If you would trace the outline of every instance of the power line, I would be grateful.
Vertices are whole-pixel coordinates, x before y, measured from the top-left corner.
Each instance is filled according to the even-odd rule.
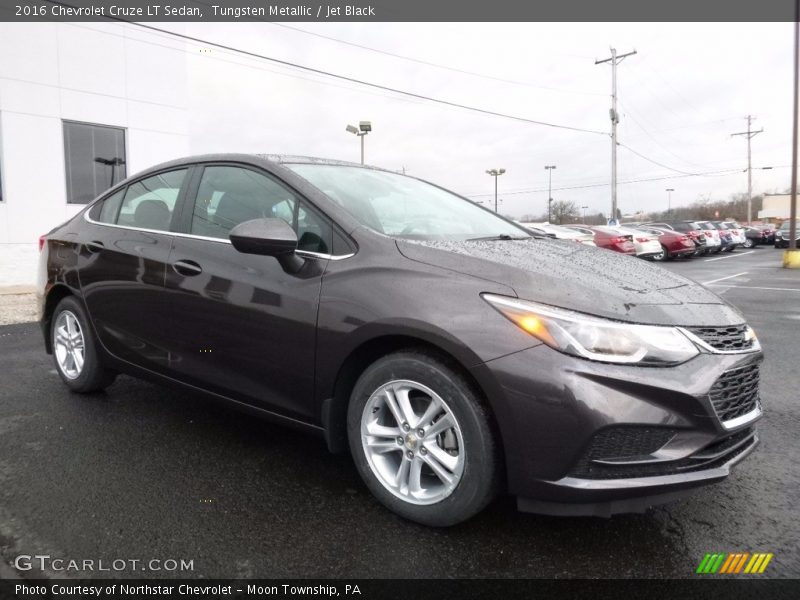
[[[130,21],[117,17],[105,16],[106,19],[129,24],[141,28],[157,32],[196,43],[214,47],[304,71],[337,79],[388,92],[474,112],[547,127],[606,136],[605,132],[541,121],[472,106],[452,101],[432,97],[339,74],[334,73],[257,53],[227,45],[164,29],[143,23]],[[50,3],[71,8],[77,8],[71,5],[53,0],[44,0]]]
[[[651,163],[671,171],[685,175],[690,176],[697,175],[697,173],[693,173],[680,170],[669,166],[649,158],[628,146],[619,142],[618,141],[618,145],[626,149],[637,156]]]
[[[408,56],[402,55],[376,48],[306,30],[281,23],[271,22],[263,20],[271,25],[345,45],[395,58],[431,67],[467,75],[525,87],[561,93],[592,96],[606,96],[598,92],[588,92],[576,90],[571,90],[537,85],[527,82],[504,78],[432,62]]]
[[[677,175],[671,175],[659,177],[637,179],[618,181],[618,184],[626,184],[684,178],[688,177],[715,176],[723,176],[741,172],[741,169],[730,169],[700,173]],[[569,186],[553,188],[553,191],[559,191],[594,188],[611,186],[609,182],[605,183],[591,184],[575,186]],[[529,193],[547,192],[549,188],[544,188],[521,190],[504,192],[504,195],[515,195]],[[489,196],[493,194],[482,193],[469,195],[468,197],[478,197]],[[785,168],[785,166],[781,166],[776,168]]]

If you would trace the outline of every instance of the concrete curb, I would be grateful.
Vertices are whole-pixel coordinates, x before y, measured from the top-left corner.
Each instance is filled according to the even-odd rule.
[[[6,286],[0,287],[0,295],[13,295],[35,293],[36,289],[35,286],[25,285],[13,285],[11,286]]]

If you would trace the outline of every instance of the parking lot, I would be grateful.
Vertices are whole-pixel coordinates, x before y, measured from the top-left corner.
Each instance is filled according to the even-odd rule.
[[[0,327],[0,355],[4,369],[0,389],[0,553],[8,564],[21,554],[81,559],[192,559],[193,572],[151,572],[147,576],[230,577],[691,577],[706,552],[771,552],[775,555],[764,577],[800,577],[798,498],[800,492],[797,358],[800,354],[800,272],[780,269],[781,252],[768,248],[663,263],[663,267],[704,283],[741,309],[758,334],[767,354],[761,381],[765,415],[760,425],[761,446],[725,482],[699,491],[684,502],[611,519],[547,517],[518,513],[512,498],[502,498],[466,524],[444,530],[429,529],[402,520],[381,507],[366,491],[348,457],[327,454],[323,441],[259,421],[196,397],[123,376],[104,394],[80,397],[67,393],[45,352],[37,324],[29,323]]]

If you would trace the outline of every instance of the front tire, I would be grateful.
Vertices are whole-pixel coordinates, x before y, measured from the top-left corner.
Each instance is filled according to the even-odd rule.
[[[743,245],[744,248],[749,249],[753,247],[754,245],[754,243],[752,239],[748,238],[746,238]]]
[[[51,322],[51,339],[56,370],[64,383],[73,391],[79,393],[89,393],[104,389],[113,383],[116,374],[101,365],[98,357],[96,343],[85,312],[79,301],[71,296],[62,299],[56,307]]]
[[[498,488],[500,450],[490,423],[489,413],[478,394],[452,363],[427,352],[408,350],[387,355],[369,366],[359,378],[353,390],[348,408],[347,427],[351,452],[360,475],[374,496],[388,508],[402,517],[425,525],[441,527],[454,525],[475,515],[493,499]]]

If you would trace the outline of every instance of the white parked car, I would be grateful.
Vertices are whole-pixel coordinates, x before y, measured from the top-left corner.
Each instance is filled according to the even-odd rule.
[[[632,237],[632,241],[635,247],[637,257],[642,258],[651,258],[656,255],[660,254],[662,250],[658,235],[635,229],[620,226],[612,228],[624,235],[628,235]]]
[[[563,239],[575,241],[587,245],[595,246],[594,237],[594,233],[590,231],[581,231],[548,223],[520,223],[520,225],[530,229],[543,231],[553,236],[558,239]]]
[[[696,221],[697,225],[702,229],[706,237],[707,245],[706,245],[710,253],[718,253],[722,251],[722,243],[719,235],[719,231],[711,222],[705,221]]]

